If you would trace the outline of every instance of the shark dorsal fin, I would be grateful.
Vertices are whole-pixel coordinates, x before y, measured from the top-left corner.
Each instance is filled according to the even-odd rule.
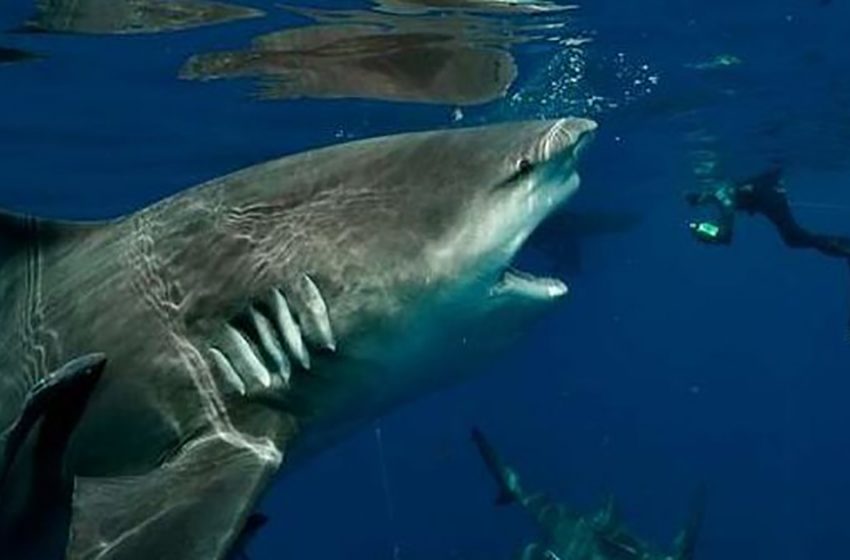
[[[36,242],[43,244],[47,244],[60,239],[97,228],[103,224],[102,222],[82,222],[47,219],[0,210],[0,258],[14,253]]]

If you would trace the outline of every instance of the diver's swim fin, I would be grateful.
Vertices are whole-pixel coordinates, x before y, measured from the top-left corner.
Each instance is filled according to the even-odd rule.
[[[702,485],[695,494],[692,500],[689,518],[686,526],[678,536],[675,543],[675,560],[693,560],[696,547],[704,516],[706,496],[705,488]]]
[[[92,354],[73,360],[49,375],[31,389],[19,417],[6,432],[0,435],[0,496],[6,480],[20,450],[36,423],[42,421],[35,449],[36,459],[34,464],[44,468],[56,469],[57,477],[61,468],[61,461],[71,433],[75,428],[102,373],[106,362],[106,357],[101,354]]]
[[[483,433],[477,428],[473,428],[471,434],[472,439],[478,450],[487,469],[497,482],[499,489],[499,493],[496,499],[496,505],[508,505],[518,501],[521,497],[521,491],[518,486],[518,481],[514,472],[509,467],[505,466],[496,452]]]

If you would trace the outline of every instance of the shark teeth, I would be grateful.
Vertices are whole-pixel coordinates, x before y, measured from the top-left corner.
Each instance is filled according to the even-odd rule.
[[[302,319],[302,327],[305,335],[310,342],[324,349],[335,351],[336,343],[331,327],[327,306],[321,293],[311,277],[305,274],[301,278],[301,289],[304,296],[304,302],[308,312]]]
[[[261,313],[252,307],[250,311],[251,318],[258,335],[259,340],[263,348],[272,361],[277,373],[280,375],[286,385],[288,385],[291,377],[291,365],[277,337],[274,332],[274,328],[271,322]]]
[[[245,384],[237,373],[232,364],[225,354],[217,348],[211,346],[210,353],[216,366],[224,376],[226,380],[240,395],[245,396],[247,391]]]
[[[303,368],[310,369],[310,357],[307,351],[299,328],[291,312],[286,299],[279,290],[274,290],[272,294],[271,302],[274,318],[279,331],[282,335],[287,349]]]
[[[266,393],[291,386],[293,372],[293,361],[306,371],[311,367],[311,358],[307,347],[307,343],[321,350],[336,351],[336,344],[326,303],[317,286],[309,276],[304,275],[298,287],[298,313],[293,315],[286,297],[276,288],[260,307],[250,306],[246,312],[224,326],[214,345],[209,348],[211,360],[229,386],[242,396]]]
[[[553,278],[538,277],[515,269],[508,269],[502,275],[500,279],[491,289],[491,296],[513,296],[540,301],[553,300],[565,296],[569,290],[567,285],[560,280]]]
[[[243,382],[247,376],[259,383],[264,388],[269,388],[272,382],[270,372],[257,354],[248,338],[237,329],[230,325],[225,326],[225,345],[228,351],[224,353],[230,358],[238,373],[242,374]]]

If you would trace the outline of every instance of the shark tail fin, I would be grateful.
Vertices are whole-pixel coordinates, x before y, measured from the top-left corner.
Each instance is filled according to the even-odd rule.
[[[700,486],[694,496],[691,503],[690,512],[687,524],[675,541],[675,549],[674,560],[693,560],[703,522],[704,516],[706,497],[706,491],[704,486]]]
[[[522,500],[522,492],[519,486],[518,479],[514,471],[505,465],[482,431],[473,427],[471,436],[488,471],[495,480],[498,486],[498,494],[495,503],[500,506],[512,504]]]

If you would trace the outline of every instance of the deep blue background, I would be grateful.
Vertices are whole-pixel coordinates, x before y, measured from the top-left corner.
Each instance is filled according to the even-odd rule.
[[[850,233],[850,73],[850,52],[846,44],[850,7],[840,0],[824,5],[815,0],[636,2],[598,0],[582,5],[569,29],[594,36],[585,53],[588,71],[578,87],[563,89],[563,56],[553,44],[519,45],[520,77],[506,100],[466,111],[460,125],[588,110],[585,101],[596,94],[617,104],[594,112],[602,128],[582,167],[584,182],[575,207],[639,213],[643,221],[633,232],[586,241],[582,271],[570,279],[572,295],[480,377],[407,406],[379,421],[390,494],[385,496],[375,425],[281,480],[263,505],[273,521],[253,545],[252,558],[506,559],[535,533],[520,511],[492,507],[493,489],[467,438],[472,424],[483,427],[531,488],[543,489],[579,507],[596,506],[613,491],[631,525],[648,538],[667,544],[683,523],[690,494],[700,483],[707,483],[709,503],[699,559],[795,560],[847,557],[847,506],[850,501],[850,339],[846,330],[850,278],[846,265],[809,252],[786,250],[764,220],[742,217],[732,248],[701,247],[689,238],[685,224],[690,216],[680,193],[700,185],[692,170],[703,149],[717,155],[720,175],[738,176],[781,161],[801,221],[811,228]],[[95,37],[0,34],[0,44],[32,49],[49,57],[36,63],[0,67],[0,206],[54,216],[97,217],[118,215],[217,175],[276,156],[352,137],[452,125],[452,108],[357,101],[255,102],[248,82],[186,83],[174,79],[182,61],[197,51],[243,47],[254,34],[304,22],[270,7],[271,18],[157,37]],[[736,54],[743,64],[723,70],[701,71],[689,66],[724,53]],[[0,24],[11,28],[27,17],[29,2],[5,2]],[[518,91],[526,101],[508,101]],[[659,82],[645,92],[650,76]]]

